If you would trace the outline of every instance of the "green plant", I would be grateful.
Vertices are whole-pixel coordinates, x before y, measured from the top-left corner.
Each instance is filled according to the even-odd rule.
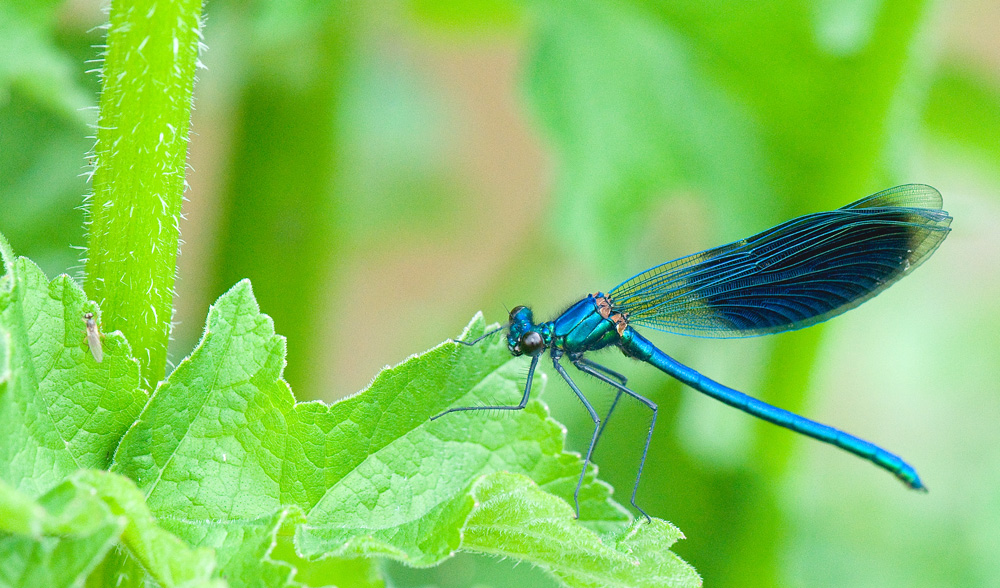
[[[1000,569],[982,540],[995,534],[997,453],[965,451],[1000,444],[991,416],[997,407],[996,270],[989,258],[1000,156],[1000,89],[990,53],[988,19],[945,3],[770,0],[747,3],[618,1],[396,0],[353,3],[330,0],[212,1],[197,112],[191,219],[205,219],[216,241],[204,248],[196,226],[189,232],[171,353],[180,360],[194,348],[210,302],[245,277],[253,278],[255,298],[287,338],[289,363],[282,375],[300,398],[329,397],[361,388],[382,363],[453,335],[475,309],[530,302],[541,314],[665,259],[746,235],[798,214],[831,208],[891,184],[916,181],[936,185],[956,219],[955,234],[933,264],[876,303],[826,327],[750,341],[661,340],[677,358],[752,395],[860,433],[873,431],[929,471],[930,496],[908,497],[894,484],[766,423],[751,422],[640,366],[617,365],[661,410],[638,499],[689,533],[675,549],[715,586],[990,585]],[[126,569],[130,585],[146,573],[134,557],[102,543],[98,524],[130,500],[67,472],[77,467],[109,468],[112,439],[126,428],[166,371],[152,351],[165,342],[166,317],[154,319],[143,289],[98,294],[88,281],[83,306],[53,307],[67,347],[39,348],[38,371],[4,359],[4,420],[12,444],[37,439],[0,461],[0,480],[36,479],[43,487],[4,492],[2,519],[55,562],[47,569],[82,578],[62,557],[91,538],[107,553],[89,584]],[[0,0],[0,231],[52,277],[79,261],[69,244],[89,243],[78,205],[86,183],[77,178],[95,119],[98,78],[82,66],[104,40],[97,0]],[[117,208],[103,222],[107,252],[147,251],[139,266],[156,282],[157,312],[169,307],[180,191],[151,165],[165,165],[180,178],[186,132],[162,144],[174,155],[132,166],[96,154],[106,179],[101,206],[120,204],[114,170],[161,185],[169,211],[148,211],[168,224],[159,241],[121,232]],[[280,577],[292,564],[301,583],[368,578],[374,567],[366,558],[303,563],[288,549],[296,513],[276,513],[286,521],[272,542],[272,518],[189,543],[239,543],[247,561],[264,561]],[[387,563],[380,572],[395,585],[550,587],[556,582],[531,568],[461,555],[429,570]],[[596,451],[602,479],[619,488],[631,487],[637,455],[637,431],[611,426]],[[81,312],[100,311],[108,357],[92,375],[58,369],[70,356],[89,360]],[[567,428],[572,447],[584,447],[589,418],[559,383],[543,397]],[[26,429],[8,415],[50,406],[53,426]],[[175,126],[187,124],[187,92],[174,87],[180,108],[155,110]],[[29,263],[17,261],[42,291],[69,292],[59,278],[46,285]],[[341,308],[350,301],[351,323],[332,325],[322,309]],[[215,553],[231,584],[239,566],[226,548]],[[161,202],[142,190],[132,196],[137,210]],[[50,395],[52,374],[77,397]],[[0,357],[8,358],[10,330],[4,314]],[[595,383],[581,383],[594,401],[610,402]],[[102,122],[102,146],[112,151],[115,131]],[[82,523],[75,534],[59,535],[63,519]],[[118,349],[128,339],[141,368]],[[17,395],[37,379],[42,396]],[[60,331],[26,331],[28,343]],[[100,490],[108,501],[76,500]],[[105,267],[124,262],[108,253]]]
[[[693,569],[668,550],[681,533],[664,520],[636,524],[591,469],[581,495],[581,518],[574,521],[569,504],[582,461],[563,450],[563,430],[537,399],[515,417],[487,421],[465,414],[431,423],[428,418],[454,403],[470,404],[519,394],[518,368],[500,340],[470,349],[449,341],[380,373],[364,392],[335,404],[297,403],[283,377],[286,343],[258,307],[248,280],[240,281],[211,307],[200,344],[164,378],[191,98],[199,38],[200,1],[168,4],[144,0],[111,7],[90,212],[86,291],[65,274],[50,281],[29,259],[18,257],[0,236],[0,420],[8,431],[0,449],[0,585],[233,586],[382,586],[376,556],[391,558],[415,566],[434,566],[459,550],[515,558],[543,567],[568,586],[693,586],[701,583]],[[102,359],[87,346],[83,316],[93,312],[104,330]],[[483,333],[486,323],[477,315],[462,337]]]

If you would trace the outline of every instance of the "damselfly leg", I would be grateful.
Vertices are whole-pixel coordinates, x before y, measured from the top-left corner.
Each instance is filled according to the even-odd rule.
[[[656,404],[628,388],[623,384],[596,371],[602,367],[602,371],[610,371],[593,362],[575,361],[574,365],[580,370],[591,375],[616,388],[618,392],[615,401],[608,414],[609,419],[619,398],[624,393],[640,401],[652,411],[652,416],[632,493],[630,502],[647,520],[651,520],[650,516],[640,507],[636,503],[636,496],[656,421],[658,409]]]
[[[529,399],[533,378],[538,362],[540,355],[535,355],[532,359],[527,376],[523,396],[520,403],[514,406],[510,405],[480,406],[453,407],[434,416],[429,420],[435,420],[447,414],[454,412],[478,410],[520,410],[524,409]]]

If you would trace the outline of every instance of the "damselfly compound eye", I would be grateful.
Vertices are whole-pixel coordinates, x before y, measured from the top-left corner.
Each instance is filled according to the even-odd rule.
[[[521,352],[527,355],[532,356],[536,355],[544,346],[544,342],[542,337],[538,332],[530,331],[521,336],[518,346]]]

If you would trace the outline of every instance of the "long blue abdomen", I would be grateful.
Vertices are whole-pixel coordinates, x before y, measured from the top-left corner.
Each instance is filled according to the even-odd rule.
[[[625,354],[648,363],[693,388],[727,404],[764,420],[841,448],[870,461],[892,473],[913,489],[926,490],[915,470],[899,457],[869,442],[832,427],[811,420],[761,401],[723,385],[674,360],[630,327],[625,329],[619,344]]]

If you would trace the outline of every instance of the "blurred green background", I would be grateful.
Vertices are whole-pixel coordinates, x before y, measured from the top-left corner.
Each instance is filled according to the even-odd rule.
[[[299,398],[333,400],[362,389],[378,370],[457,334],[477,309],[499,322],[514,304],[532,304],[538,317],[550,317],[586,293],[607,288],[656,263],[749,235],[795,215],[832,208],[894,184],[923,181],[939,188],[954,219],[952,234],[925,267],[873,301],[822,327],[753,340],[698,340],[649,333],[667,352],[717,380],[883,445],[913,462],[932,491],[927,496],[907,491],[892,477],[855,457],[750,418],[682,387],[654,370],[609,354],[601,360],[628,373],[635,388],[660,404],[661,414],[638,500],[653,514],[676,523],[689,537],[675,548],[714,586],[1000,586],[1000,93],[1000,3],[984,1],[766,0],[757,2],[548,0],[270,1],[209,0],[195,106],[172,359],[178,362],[197,341],[209,303],[240,278],[251,277],[262,308],[289,342],[287,377]],[[0,1],[0,231],[50,274],[79,274],[86,172],[98,86],[102,4],[93,0]],[[461,555],[438,569],[416,570],[386,564],[394,586],[554,586],[539,570]],[[641,447],[643,411],[626,405],[595,456],[604,476],[626,499]],[[590,435],[589,419],[561,383],[551,380],[544,397],[580,449]],[[606,407],[611,395],[591,379],[583,390]]]

